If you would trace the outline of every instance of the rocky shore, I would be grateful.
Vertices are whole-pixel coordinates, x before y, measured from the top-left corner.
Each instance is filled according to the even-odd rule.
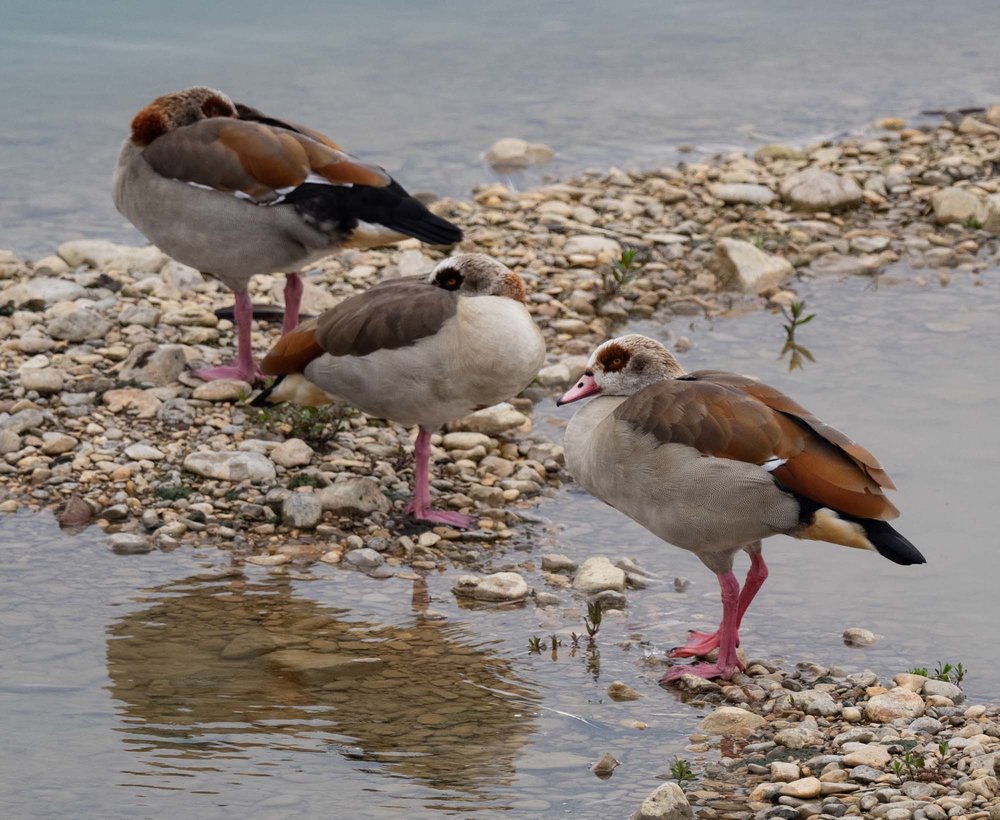
[[[997,706],[969,705],[961,688],[952,682],[912,673],[899,674],[885,685],[869,670],[847,675],[843,670],[804,664],[788,673],[767,662],[750,660],[746,672],[721,685],[690,676],[680,680],[695,702],[714,706],[691,738],[690,753],[720,752],[718,761],[706,765],[684,789],[674,782],[663,784],[642,803],[632,820],[679,820],[697,815],[702,820],[743,820],[870,817],[882,820],[997,820],[1000,816],[1000,710]]]
[[[62,244],[55,255],[30,262],[0,251],[0,360],[4,369],[0,413],[0,510],[54,508],[67,525],[98,524],[119,552],[140,552],[187,543],[218,544],[262,565],[345,560],[377,574],[390,564],[467,560],[487,544],[517,537],[524,510],[563,481],[561,446],[532,431],[532,407],[563,389],[583,367],[590,349],[633,319],[662,319],[791,304],[797,276],[876,275],[897,260],[934,273],[943,283],[954,269],[976,275],[996,258],[1000,228],[1000,111],[1000,105],[981,114],[913,127],[886,119],[862,137],[802,148],[776,144],[671,168],[634,172],[611,169],[517,194],[498,184],[477,189],[469,202],[439,201],[434,207],[467,230],[462,248],[490,253],[521,272],[531,289],[530,305],[548,344],[548,360],[534,385],[510,404],[476,413],[435,438],[436,494],[444,506],[478,513],[480,529],[466,535],[445,528],[414,532],[400,519],[410,477],[411,434],[343,407],[324,411],[258,410],[246,406],[252,388],[241,382],[200,383],[189,374],[194,366],[223,363],[235,346],[232,321],[216,313],[232,299],[221,286],[155,250],[80,239]],[[409,241],[387,250],[342,253],[309,270],[303,304],[316,313],[386,277],[428,271],[444,253]],[[250,287],[255,302],[279,303],[283,277],[257,276]],[[277,326],[262,318],[255,326],[254,347],[263,353],[277,336]],[[678,334],[667,341],[682,352],[690,342]]]

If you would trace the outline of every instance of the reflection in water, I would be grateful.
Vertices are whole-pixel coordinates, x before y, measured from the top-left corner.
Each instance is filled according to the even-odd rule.
[[[277,577],[253,582],[234,576],[209,578],[196,576],[152,589],[149,606],[113,622],[108,628],[107,659],[111,694],[118,700],[127,744],[144,765],[131,775],[156,778],[156,788],[190,788],[180,778],[225,768],[226,778],[268,775],[294,753],[336,751],[348,758],[383,763],[382,772],[437,789],[455,790],[474,802],[493,799],[490,788],[510,784],[515,776],[514,760],[533,730],[534,694],[523,682],[513,680],[508,664],[488,649],[475,647],[463,627],[423,616],[427,587],[415,581],[412,624],[389,626],[347,620],[347,610],[336,610],[294,595],[290,582]],[[234,766],[233,760],[250,761],[252,766]]]

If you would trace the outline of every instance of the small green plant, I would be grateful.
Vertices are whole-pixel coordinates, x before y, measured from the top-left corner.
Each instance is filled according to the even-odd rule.
[[[924,768],[925,764],[924,758],[920,756],[911,754],[911,751],[906,751],[902,759],[902,765],[906,770],[909,779],[914,780],[918,778],[920,773]],[[900,774],[896,771],[897,776]]]
[[[933,678],[941,681],[953,683],[959,685],[964,678],[967,671],[961,663],[953,665],[947,662],[938,662],[933,674]]]
[[[154,490],[154,495],[159,499],[171,501],[185,499],[192,495],[194,491],[192,488],[184,486],[173,486],[159,485]]]
[[[796,301],[791,304],[789,311],[782,306],[780,311],[789,324],[783,325],[788,340],[793,342],[797,328],[811,321],[816,315],[815,313],[804,315],[806,307],[805,301]]]
[[[925,667],[913,667],[912,669],[908,670],[908,674],[919,675],[925,677],[929,677],[928,669]]]
[[[618,294],[627,285],[636,279],[644,266],[649,260],[648,253],[632,246],[623,250],[619,258],[602,272],[602,285],[603,291],[600,299],[602,303]]]
[[[601,605],[599,601],[592,601],[588,603],[588,611],[584,621],[585,627],[588,635],[592,640],[599,631],[603,616]]]
[[[938,744],[938,750],[941,757],[943,759],[947,757],[949,749],[949,743],[946,739]]]
[[[693,781],[696,777],[689,764],[685,759],[676,756],[670,767],[670,774],[677,782],[679,786],[683,789],[687,783]]]
[[[528,639],[529,652],[533,654],[540,654],[542,650],[542,639],[537,636],[533,636]]]
[[[353,409],[345,406],[328,406],[318,407],[281,404],[259,408],[247,407],[248,419],[250,423],[263,428],[272,434],[301,439],[314,448],[320,448],[334,440],[337,434],[354,413]]]
[[[752,244],[759,250],[763,250],[765,242],[764,236],[760,234],[754,236],[752,240]]]
[[[963,228],[974,230],[978,230],[983,227],[983,223],[979,220],[974,217],[968,217],[961,223]]]
[[[308,486],[315,488],[319,488],[323,486],[324,481],[321,477],[313,473],[298,473],[291,479],[287,485],[288,489],[293,490],[299,487]]]

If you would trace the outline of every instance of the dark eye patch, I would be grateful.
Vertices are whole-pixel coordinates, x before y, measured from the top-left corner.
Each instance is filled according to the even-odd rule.
[[[435,285],[445,290],[452,291],[459,289],[463,283],[463,275],[454,269],[445,269],[438,272],[435,281]]]
[[[604,371],[609,373],[621,371],[628,363],[631,355],[625,348],[620,345],[614,343],[607,346],[599,355],[598,359]]]

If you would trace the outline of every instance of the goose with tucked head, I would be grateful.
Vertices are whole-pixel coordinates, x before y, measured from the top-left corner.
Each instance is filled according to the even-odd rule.
[[[353,157],[318,130],[267,115],[215,89],[199,86],[160,96],[136,113],[120,153],[112,184],[116,208],[161,250],[180,262],[218,279],[235,292],[238,353],[235,365],[201,370],[196,375],[206,379],[236,377],[252,383],[263,378],[250,346],[253,309],[246,287],[254,274],[286,273],[284,333],[297,326],[303,286],[299,273],[304,266],[340,248],[377,246],[412,236],[430,244],[451,245],[463,238],[460,229],[429,211],[383,169]]]
[[[525,306],[525,286],[520,276],[496,260],[482,254],[460,254],[440,262],[430,275],[385,280],[283,336],[263,361],[263,371],[280,377],[278,383],[255,399],[254,404],[282,402],[315,403],[318,396],[338,398],[373,416],[420,428],[415,445],[414,496],[405,511],[420,520],[466,527],[474,521],[470,515],[430,508],[429,467],[432,434],[447,422],[514,397],[530,383],[545,360],[544,340]]]
[[[671,658],[701,657],[718,648],[717,662],[674,666],[662,677],[665,683],[686,673],[729,679],[740,666],[736,651],[741,620],[767,576],[760,540],[776,533],[874,551],[900,565],[925,563],[919,551],[887,522],[899,513],[883,492],[895,486],[872,454],[777,390],[746,377],[723,371],[686,372],[663,344],[644,336],[630,335],[606,342],[595,350],[581,379],[557,402],[562,405],[588,399],[569,424],[565,438],[566,466],[586,490],[629,516],[667,542],[695,553],[719,578],[724,616],[716,633],[692,633],[686,644],[671,651]],[[749,552],[751,565],[742,589],[733,571],[733,558],[740,550]]]

